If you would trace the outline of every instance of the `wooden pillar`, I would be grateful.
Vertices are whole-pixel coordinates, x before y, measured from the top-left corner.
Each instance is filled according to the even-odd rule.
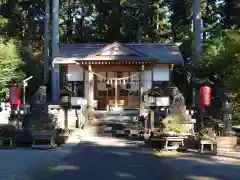
[[[169,65],[169,83],[170,85],[173,84],[173,69],[174,69],[174,64],[171,64]],[[173,98],[170,98],[170,106],[172,104],[173,101]],[[169,107],[170,108],[170,107]],[[169,110],[170,110],[170,109]]]
[[[152,109],[151,107],[150,110],[151,108],[150,113],[150,118],[149,127],[150,131],[154,131],[154,127],[155,115],[155,108]],[[152,70],[151,74],[152,78],[151,76],[152,83],[152,87],[153,89],[153,84],[154,80],[153,76],[154,70],[153,72],[154,68],[154,65],[152,65]],[[149,99],[149,96],[148,97]]]
[[[115,108],[119,107],[118,106],[118,83],[116,78],[114,83],[115,87],[114,85],[115,89]]]
[[[84,71],[84,98],[87,100],[89,100],[89,72],[85,70]]]
[[[93,102],[94,98],[94,74],[90,71],[92,71],[92,68],[90,64],[88,67],[88,86],[89,84],[88,93],[88,100],[91,104]]]
[[[139,97],[140,111],[141,111],[140,114],[144,113],[142,112],[143,110],[143,104],[142,106],[143,98],[143,86],[142,79],[143,81],[142,75],[142,71],[143,73],[145,66],[144,68],[144,64],[142,64],[141,71],[139,77]]]

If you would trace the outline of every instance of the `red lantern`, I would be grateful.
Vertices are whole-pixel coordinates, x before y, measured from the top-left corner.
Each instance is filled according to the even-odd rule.
[[[209,107],[211,104],[211,88],[207,86],[202,86],[200,89],[200,99],[201,97],[200,101],[200,105],[203,107]]]
[[[12,86],[14,87],[10,87],[9,96],[9,101],[11,102],[9,102],[12,107],[19,108],[20,106],[21,101],[20,98],[20,87],[16,86]]]

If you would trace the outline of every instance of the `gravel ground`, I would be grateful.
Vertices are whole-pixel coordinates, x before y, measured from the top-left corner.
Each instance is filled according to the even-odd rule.
[[[80,132],[76,131],[78,132],[75,134],[70,138],[69,139],[67,144],[61,146],[54,149],[48,150],[42,150],[26,149],[28,148],[22,149],[10,149],[8,150],[0,149],[0,180],[28,180],[30,175],[40,168],[44,166],[48,165],[61,159],[68,155],[72,150],[72,148],[76,146],[80,140]]]
[[[0,150],[0,162],[5,162],[0,164],[0,180],[30,180],[26,175],[33,174],[36,176],[31,176],[31,180],[53,180],[53,179],[64,180],[66,179],[71,180],[85,179],[90,180],[123,180],[127,179],[148,180],[160,180],[158,179],[168,180],[238,180],[240,176],[240,159],[235,153],[235,157],[230,158],[225,155],[218,156],[198,155],[194,153],[185,153],[172,156],[163,156],[159,158],[153,156],[151,150],[138,147],[142,142],[119,139],[108,137],[101,137],[97,136],[94,128],[88,128],[82,136],[81,134],[82,143],[76,145],[79,141],[80,135],[76,134],[72,144],[53,150],[46,151],[26,150]]]

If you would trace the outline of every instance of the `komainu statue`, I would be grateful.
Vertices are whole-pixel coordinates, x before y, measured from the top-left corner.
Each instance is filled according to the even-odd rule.
[[[179,89],[176,87],[175,86],[172,90],[172,100],[173,98],[172,104],[170,108],[170,113],[173,114],[179,114],[184,113],[185,115],[186,111],[185,99],[182,94],[183,93],[180,93]]]
[[[183,93],[180,93],[179,89],[176,87],[174,87],[172,91],[173,103],[173,104],[184,105],[185,105],[185,99],[182,94]]]

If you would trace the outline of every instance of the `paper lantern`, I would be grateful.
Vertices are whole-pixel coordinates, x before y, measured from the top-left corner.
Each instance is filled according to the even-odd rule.
[[[21,101],[20,97],[21,99],[20,87],[12,86],[14,87],[10,87],[9,96],[10,105],[15,106],[17,108],[21,107],[20,106]]]
[[[203,107],[209,107],[211,104],[211,88],[207,86],[202,86],[200,89],[200,105]]]

